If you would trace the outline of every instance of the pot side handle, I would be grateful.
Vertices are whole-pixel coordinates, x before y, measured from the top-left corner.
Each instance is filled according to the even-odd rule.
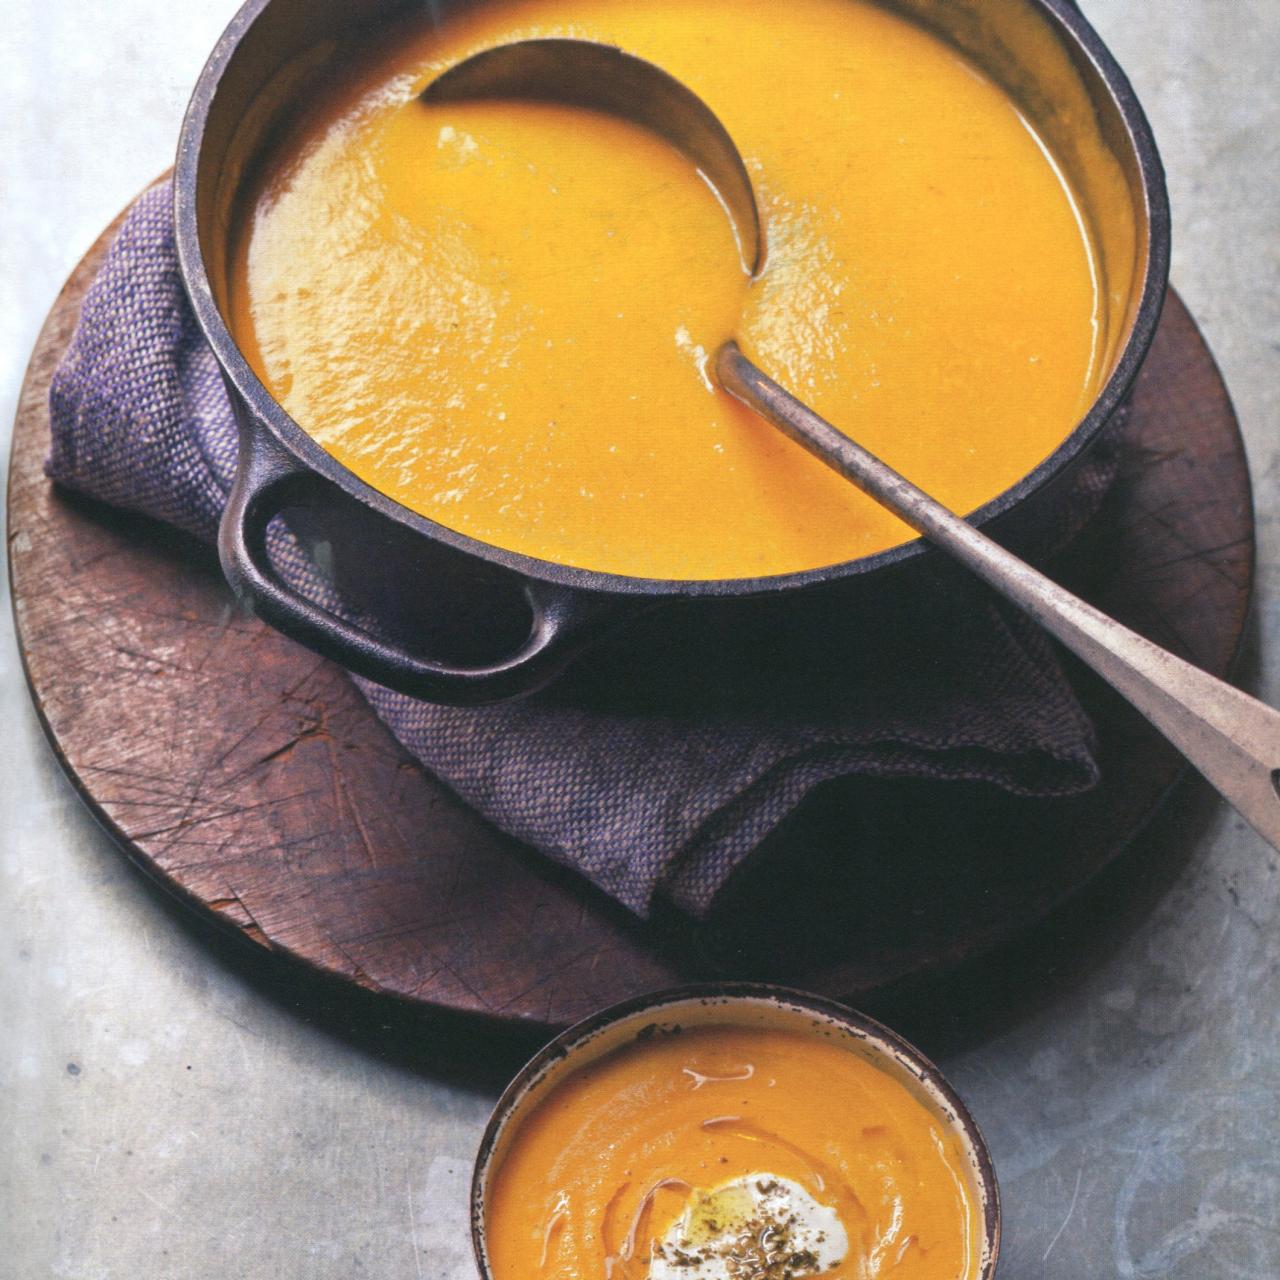
[[[472,666],[454,665],[423,658],[391,644],[306,597],[283,580],[267,554],[267,526],[292,500],[301,498],[316,481],[261,429],[241,432],[242,457],[220,526],[218,546],[223,573],[238,598],[276,630],[349,670],[403,694],[433,702],[459,706],[482,705],[516,698],[540,689],[627,612],[614,601],[531,581],[524,588],[533,615],[529,636],[516,651],[498,661]]]

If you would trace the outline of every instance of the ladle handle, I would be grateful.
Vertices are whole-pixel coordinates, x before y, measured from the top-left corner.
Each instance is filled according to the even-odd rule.
[[[1267,841],[1280,848],[1280,713],[1145,639],[1049,579],[967,523],[801,403],[759,369],[731,342],[717,356],[717,373],[724,388],[960,562],[1025,611],[1121,693],[1172,742]]]

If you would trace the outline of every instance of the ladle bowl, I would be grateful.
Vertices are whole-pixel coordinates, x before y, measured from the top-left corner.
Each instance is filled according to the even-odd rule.
[[[547,38],[513,42],[481,51],[447,69],[422,91],[420,100],[433,104],[472,100],[517,100],[545,102],[604,112],[626,120],[661,137],[689,157],[720,200],[731,218],[744,268],[754,277],[762,266],[764,250],[758,206],[745,162],[727,130],[707,105],[685,85],[654,64],[610,45],[577,39]]]

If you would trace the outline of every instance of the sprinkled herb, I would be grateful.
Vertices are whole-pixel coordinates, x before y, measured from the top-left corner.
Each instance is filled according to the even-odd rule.
[[[726,1273],[735,1280],[800,1280],[819,1271],[819,1258],[812,1250],[796,1246],[797,1216],[762,1207],[753,1216],[734,1224],[733,1235],[728,1239],[690,1249],[690,1242],[681,1239],[679,1248],[670,1246],[659,1254],[672,1266],[680,1268],[695,1268],[717,1256],[722,1260]],[[763,1196],[779,1189],[776,1182],[756,1184]],[[707,1220],[705,1226],[712,1233],[720,1233],[721,1223]]]

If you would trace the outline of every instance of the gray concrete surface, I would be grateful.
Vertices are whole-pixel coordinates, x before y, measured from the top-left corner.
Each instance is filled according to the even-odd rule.
[[[472,1276],[461,1212],[470,1158],[491,1100],[522,1049],[294,984],[283,985],[205,933],[146,887],[106,842],[60,775],[29,708],[5,610],[0,646],[0,1277],[155,1280],[159,1277],[456,1280]],[[1195,787],[1185,790],[1133,857],[1075,909],[996,962],[887,1012],[940,1056],[989,1134],[1005,1191],[1008,1235],[1001,1274],[1009,1280],[1119,1276],[1199,1280],[1280,1276],[1280,882],[1276,855]],[[1280,80],[1280,4],[1275,0],[1085,0],[1087,9],[1130,73],[1151,115],[1170,170],[1176,229],[1175,278],[1219,356],[1243,420],[1257,485],[1261,553],[1255,633],[1243,678],[1280,702],[1280,397]],[[60,281],[105,221],[169,159],[185,95],[232,5],[230,0],[7,1],[0,44],[0,421],[8,428],[26,355]]]

